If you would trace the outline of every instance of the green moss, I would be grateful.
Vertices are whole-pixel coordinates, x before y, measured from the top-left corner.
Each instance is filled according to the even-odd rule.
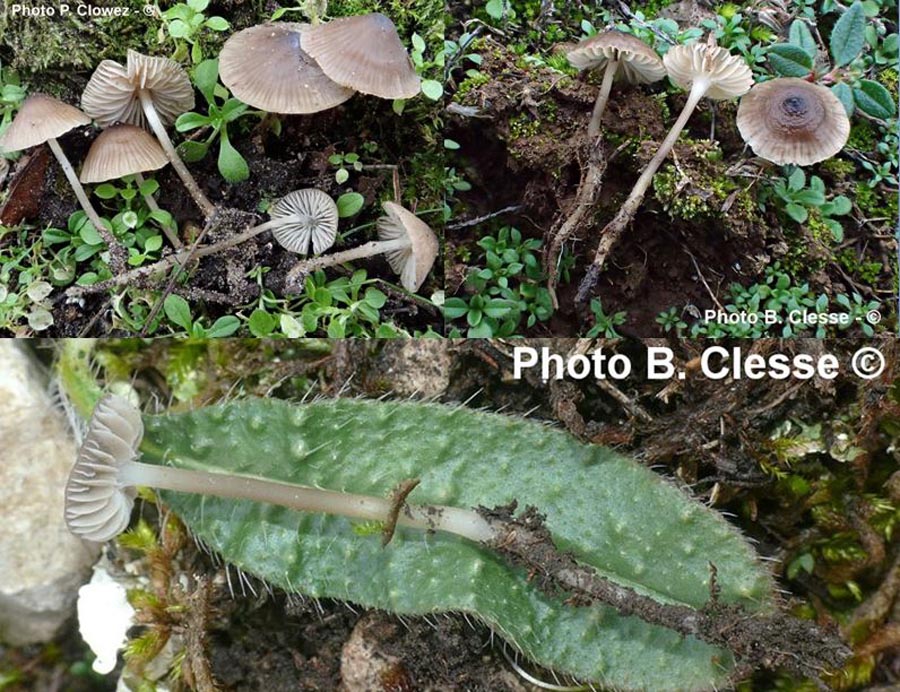
[[[848,274],[859,279],[864,285],[877,285],[882,269],[882,263],[875,261],[867,261],[863,258],[859,257],[857,251],[853,249],[846,249],[835,257]]]
[[[854,193],[855,202],[868,218],[881,218],[896,219],[898,214],[898,202],[897,195],[893,193],[885,195],[876,188],[871,188],[863,182],[857,182],[854,187]]]
[[[836,158],[832,158],[823,162],[820,166],[821,170],[830,174],[837,180],[845,180],[854,174],[856,170],[856,165],[852,162]]]
[[[857,118],[852,126],[847,145],[849,147],[858,149],[865,152],[874,150],[880,138],[879,134],[869,121]]]
[[[895,102],[898,100],[898,70],[891,68],[893,69],[887,69],[879,73],[878,80],[891,94]]]
[[[535,136],[540,131],[540,122],[527,113],[521,113],[509,119],[509,138],[512,141],[522,138]]]
[[[460,83],[456,92],[458,96],[463,96],[474,89],[491,81],[490,77],[487,73],[476,70],[469,70],[467,78]]]

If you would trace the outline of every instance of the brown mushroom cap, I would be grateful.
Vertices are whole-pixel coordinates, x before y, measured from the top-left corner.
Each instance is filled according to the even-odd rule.
[[[284,221],[272,231],[276,241],[289,251],[307,255],[311,244],[313,253],[319,254],[333,245],[335,240],[338,226],[338,208],[333,199],[321,190],[310,188],[291,192],[276,203],[270,213],[272,221]]]
[[[741,96],[749,90],[753,83],[752,73],[743,58],[730,54],[726,48],[703,42],[699,42],[687,45],[677,45],[669,49],[663,59],[664,65],[671,80],[680,87],[689,91],[697,79],[707,79],[710,85],[705,93],[706,97],[715,100],[721,100]]]
[[[329,79],[315,61],[300,48],[300,36],[310,25],[299,23],[268,23],[245,29],[231,36],[226,42],[219,56],[220,77],[235,97],[252,106],[273,113],[296,114],[314,113],[334,107],[350,98],[354,92]]]
[[[339,84],[361,92],[389,99],[411,98],[417,95],[421,88],[420,80],[392,21],[381,13],[371,13],[366,15],[338,18],[327,23],[311,26],[301,33],[301,48],[316,61],[327,76]]]
[[[755,85],[740,101],[737,114],[737,125],[742,137],[750,146],[756,155],[778,164],[809,165],[832,157],[844,147],[850,134],[850,122],[842,103],[828,88],[795,78],[778,78]]]
[[[407,237],[411,243],[410,247],[386,253],[386,258],[394,272],[400,276],[401,284],[408,290],[415,293],[424,282],[438,254],[439,248],[438,240],[431,228],[412,213],[398,204],[387,201],[382,206],[387,215],[377,220],[378,238],[383,241]]]
[[[95,183],[162,168],[169,162],[158,141],[140,127],[127,124],[119,124],[104,130],[94,141],[82,165],[80,180],[84,183]]]
[[[7,152],[18,151],[30,148],[59,137],[76,127],[90,124],[90,118],[77,108],[44,94],[36,93],[26,98],[13,121],[0,140],[0,150]]]
[[[164,124],[172,123],[178,116],[194,107],[194,91],[188,76],[177,62],[167,58],[147,56],[129,49],[126,66],[111,60],[103,60],[95,70],[82,95],[82,109],[103,128],[119,122],[144,126],[144,116],[138,93],[141,89],[148,91],[158,115]]]
[[[662,79],[665,75],[666,71],[662,61],[653,49],[635,36],[615,30],[608,30],[584,39],[566,53],[567,60],[575,67],[582,70],[604,68],[610,60],[615,59],[621,61],[616,74],[632,84],[649,83]]]

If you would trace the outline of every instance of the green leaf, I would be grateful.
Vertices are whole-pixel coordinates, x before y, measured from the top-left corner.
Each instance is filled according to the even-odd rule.
[[[843,228],[841,224],[833,219],[824,219],[824,223],[829,229],[835,242],[839,243],[843,242],[844,236]]]
[[[344,184],[349,178],[349,174],[348,170],[344,168],[339,168],[335,173],[335,182],[340,185]]]
[[[788,188],[793,191],[798,191],[804,188],[806,183],[806,177],[804,171],[798,167],[791,174],[788,179]]]
[[[379,290],[372,287],[366,289],[364,300],[368,305],[376,309],[381,309],[385,304],[387,300],[387,296]]]
[[[245,180],[249,178],[250,172],[247,163],[243,157],[231,144],[228,138],[226,129],[223,127],[221,132],[218,162],[218,170],[228,183],[237,183]]]
[[[814,38],[810,30],[804,21],[798,19],[793,22],[790,27],[789,38],[790,43],[799,47],[805,51],[810,57],[814,59],[817,53],[817,46]]]
[[[776,44],[769,47],[767,54],[769,60],[774,70],[781,76],[794,77],[805,77],[812,71],[813,59],[804,49],[792,44]]]
[[[364,198],[360,193],[354,192],[348,192],[339,196],[336,202],[339,218],[345,218],[356,215],[362,209],[364,202]]]
[[[843,105],[848,117],[853,115],[855,108],[855,104],[853,92],[849,86],[843,82],[839,82],[831,87],[831,91]]]
[[[88,245],[95,246],[102,245],[104,242],[92,223],[83,223],[79,229],[79,236],[84,243]]]
[[[805,207],[799,205],[794,203],[790,203],[786,205],[785,210],[790,217],[798,223],[804,223],[808,217],[808,213]]]
[[[876,81],[861,79],[858,86],[853,87],[853,94],[856,105],[867,114],[880,119],[885,120],[893,117],[896,112],[896,105],[888,90]]]
[[[107,200],[116,197],[118,190],[115,186],[109,183],[103,183],[94,188],[94,194],[99,198]]]
[[[490,338],[493,336],[493,332],[492,328],[488,322],[484,321],[479,324],[468,329],[467,334],[467,338]]]
[[[212,30],[221,32],[229,29],[230,25],[228,21],[221,17],[217,16],[209,17],[205,22],[205,25]]]
[[[146,179],[139,187],[139,191],[142,196],[150,196],[154,194],[158,191],[159,187],[159,183],[154,179]]]
[[[248,320],[248,327],[251,333],[254,337],[263,338],[270,336],[275,328],[275,317],[261,309],[255,309],[251,314]]]
[[[463,316],[467,313],[469,308],[466,302],[459,298],[453,297],[446,300],[443,307],[444,316],[448,319],[457,319]]]
[[[177,148],[179,154],[184,161],[189,163],[198,161],[204,158],[208,151],[209,146],[206,142],[188,141],[183,141]]]
[[[186,331],[191,331],[192,321],[190,307],[187,301],[182,296],[175,294],[169,294],[164,301],[164,311],[169,320]]]
[[[163,241],[162,236],[158,235],[154,235],[145,240],[144,247],[145,251],[150,252],[154,252],[162,248]]]
[[[178,39],[182,39],[186,37],[190,34],[190,27],[186,22],[180,19],[175,19],[168,24],[168,31],[171,37]]]
[[[211,120],[207,115],[203,115],[195,112],[188,112],[181,115],[176,119],[175,128],[178,132],[184,132],[199,128],[210,124]]]
[[[493,19],[498,20],[502,19],[506,0],[489,0],[485,6],[486,13]]]
[[[231,122],[239,118],[248,110],[249,106],[239,100],[234,98],[229,98],[223,105],[220,111],[220,117],[226,122]]]
[[[857,0],[840,17],[835,24],[830,37],[830,47],[835,66],[842,66],[851,62],[861,51],[864,45],[866,20],[861,2]]]
[[[429,99],[435,101],[439,100],[442,98],[444,91],[443,85],[439,81],[431,79],[422,80],[421,89],[422,93]]]
[[[828,204],[823,207],[823,213],[830,216],[840,216],[848,214],[852,211],[852,204],[849,198],[843,195],[838,195],[831,200]]]
[[[460,149],[460,144],[454,140],[450,139],[444,139],[443,144],[444,148],[448,150],[456,150]]]
[[[201,62],[193,68],[191,74],[193,82],[209,104],[213,104],[215,89],[218,79],[218,59],[208,59]]]
[[[301,323],[296,318],[291,315],[285,314],[280,314],[280,327],[283,334],[289,338],[301,338],[306,335],[306,331]]]
[[[232,336],[240,327],[240,320],[235,316],[230,315],[221,317],[215,321],[211,328],[207,331],[206,336],[209,338],[222,338]]]

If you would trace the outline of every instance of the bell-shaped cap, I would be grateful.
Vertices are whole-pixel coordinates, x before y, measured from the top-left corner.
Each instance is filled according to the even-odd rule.
[[[737,114],[737,126],[744,141],[748,143],[756,155],[778,164],[809,165],[832,157],[844,147],[850,134],[850,122],[842,103],[828,88],[795,78],[778,78],[755,85],[741,100]]]
[[[66,486],[65,495],[65,522],[72,533],[89,541],[104,542],[111,539],[128,526],[135,495],[134,487],[124,488],[118,480],[122,465],[135,459],[143,434],[143,424],[139,410],[123,398],[108,394],[101,399],[96,406]]]
[[[90,118],[77,108],[44,94],[36,93],[26,98],[14,119],[0,140],[0,150],[7,152],[24,150],[44,143],[48,140],[58,138],[76,127],[90,124]]]
[[[226,42],[219,56],[219,72],[222,80],[236,98],[254,107],[268,112],[287,114],[305,114],[319,112],[341,104],[355,92],[338,84],[328,77],[310,56],[301,49],[301,34],[309,25],[297,23],[268,23],[245,29],[231,36]]]
[[[311,245],[313,253],[320,254],[334,244],[338,225],[338,209],[333,199],[321,190],[310,188],[291,192],[276,203],[270,212],[270,218],[280,223],[271,231],[277,242],[289,251],[301,254],[307,254]]]
[[[104,130],[94,141],[82,165],[80,181],[84,183],[95,183],[162,168],[167,164],[168,160],[158,141],[141,128],[133,125],[119,124]]]
[[[411,243],[408,247],[387,253],[386,257],[393,271],[400,276],[401,285],[410,292],[416,292],[424,282],[437,257],[439,249],[438,239],[430,227],[409,211],[398,204],[388,201],[381,206],[387,215],[379,218],[377,222],[378,236],[380,240],[393,240],[406,237]]]
[[[664,65],[671,80],[682,89],[690,90],[696,81],[703,80],[708,86],[704,96],[714,100],[722,100],[741,96],[749,90],[753,83],[752,72],[742,57],[731,55],[725,48],[715,45],[713,41],[705,43],[699,42],[687,45],[677,45],[669,49],[663,59]]]
[[[95,70],[82,95],[82,109],[101,126],[106,127],[119,122],[140,126],[144,126],[144,117],[139,95],[140,90],[147,90],[160,119],[165,124],[171,124],[179,115],[194,108],[194,91],[188,76],[178,63],[167,58],[147,56],[129,49],[126,66],[111,60],[103,60]]]
[[[581,70],[605,68],[609,61],[614,59],[620,62],[616,73],[631,84],[652,83],[665,77],[666,71],[662,61],[653,49],[635,36],[615,30],[608,30],[584,39],[565,54],[571,65]]]
[[[301,48],[317,62],[327,76],[339,84],[363,93],[390,99],[410,98],[416,96],[421,88],[420,80],[391,20],[379,13],[339,18],[326,23],[308,27],[301,35]]]

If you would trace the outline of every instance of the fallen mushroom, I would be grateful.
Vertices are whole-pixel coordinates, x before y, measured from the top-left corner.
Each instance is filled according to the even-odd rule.
[[[575,302],[584,303],[589,298],[606,258],[621,234],[633,218],[656,172],[671,151],[694,109],[703,97],[720,100],[741,96],[749,90],[753,82],[752,72],[741,57],[731,55],[726,49],[716,45],[712,32],[707,42],[673,46],[664,56],[663,61],[670,78],[675,84],[684,89],[689,89],[687,100],[677,120],[638,179],[628,197],[614,218],[603,228],[595,256],[578,290]]]
[[[94,141],[82,165],[80,179],[81,183],[97,183],[133,175],[140,187],[145,183],[141,173],[159,169],[168,164],[168,159],[158,142],[140,127],[127,124],[118,124],[104,130]],[[181,247],[180,239],[168,225],[163,225],[163,230],[170,242],[177,248]],[[143,194],[143,198],[150,209],[157,212],[161,211],[152,195]]]
[[[214,206],[205,195],[178,155],[165,129],[165,124],[173,122],[176,117],[194,107],[194,90],[187,75],[178,63],[166,58],[147,56],[129,49],[127,59],[127,67],[111,60],[102,61],[91,77],[82,95],[82,109],[101,126],[106,127],[121,122],[143,127],[145,119],[160,143],[169,161],[183,182],[188,192],[207,218],[214,212]]]
[[[421,82],[391,20],[379,12],[363,15],[339,18],[326,23],[310,26],[301,33],[300,45],[305,52],[316,61],[325,74],[338,84],[360,92],[388,99],[412,98],[418,94],[421,88]]]
[[[304,114],[319,112],[341,104],[352,96],[354,91],[338,84],[328,77],[316,63],[301,47],[301,33],[308,29],[309,25],[297,23],[267,23],[242,30],[228,38],[219,56],[219,73],[222,80],[236,98],[254,107],[271,113]]]
[[[314,271],[339,264],[380,254],[386,254],[388,262],[395,273],[399,275],[402,286],[410,292],[416,292],[424,282],[437,256],[439,248],[438,240],[431,228],[413,214],[398,204],[389,201],[382,204],[386,215],[377,220],[378,240],[340,252],[303,261],[294,266],[287,275],[286,284],[289,290],[297,289],[303,277]]]
[[[594,138],[599,135],[602,116],[607,103],[613,81],[619,77],[632,84],[651,83],[663,78],[666,72],[662,61],[653,49],[635,36],[615,30],[608,30],[585,39],[566,53],[567,60],[575,67],[581,70],[603,70],[603,78],[588,128],[589,137]]]
[[[12,123],[0,139],[0,151],[11,152],[32,148],[46,142],[58,161],[80,205],[91,223],[110,250],[112,264],[117,271],[124,267],[125,250],[116,240],[92,205],[71,164],[56,139],[76,127],[90,124],[90,118],[78,109],[49,96],[37,93],[30,96],[24,101]]]
[[[850,122],[842,103],[828,88],[796,78],[777,78],[756,85],[741,98],[737,114],[737,125],[741,135],[757,156],[777,164],[810,165],[834,156],[845,146],[850,132]]]

